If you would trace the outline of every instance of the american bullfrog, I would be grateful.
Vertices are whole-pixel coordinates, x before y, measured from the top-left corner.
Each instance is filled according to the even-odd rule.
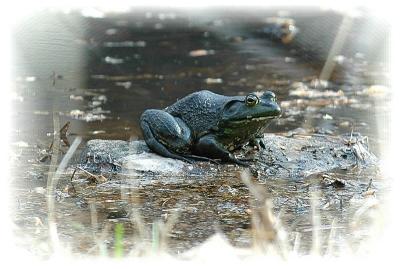
[[[245,161],[236,158],[232,152],[248,143],[254,146],[265,148],[261,138],[266,127],[271,120],[279,116],[281,112],[274,93],[270,91],[258,93],[251,93],[246,96],[227,96],[216,94],[207,90],[202,90],[191,94],[162,110],[152,109],[145,110],[141,116],[140,123],[146,143],[150,149],[162,156],[190,162],[197,160],[232,162],[242,165],[248,165]]]

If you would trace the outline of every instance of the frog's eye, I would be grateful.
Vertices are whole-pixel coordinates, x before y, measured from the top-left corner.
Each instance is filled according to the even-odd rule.
[[[252,94],[250,94],[246,96],[245,102],[247,106],[253,106],[259,103],[259,99],[256,95]]]
[[[273,102],[276,102],[277,101],[276,96],[273,92],[269,91],[267,91],[260,97],[263,99],[268,99]]]

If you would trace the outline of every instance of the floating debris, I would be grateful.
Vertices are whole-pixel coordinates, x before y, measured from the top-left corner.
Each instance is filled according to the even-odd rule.
[[[215,19],[217,20],[213,20],[211,24],[214,26],[215,26],[219,27],[224,25],[224,23],[223,19]]]
[[[344,122],[340,122],[339,125],[341,127],[349,127],[351,123],[348,121],[342,121]]]
[[[104,58],[105,62],[111,64],[121,64],[125,61],[123,59],[111,57],[109,56],[108,56]]]
[[[290,80],[275,80],[271,83],[273,83],[273,85],[278,86],[286,86],[290,85]]]
[[[341,65],[345,62],[346,58],[345,56],[341,55],[336,55],[333,59],[334,62],[340,65]]]
[[[205,79],[205,82],[208,84],[219,84],[223,83],[223,80],[220,78],[209,78]]]
[[[103,104],[107,102],[107,96],[105,95],[97,95],[99,96],[95,96],[94,99],[102,102]]]
[[[49,111],[34,111],[33,114],[36,115],[45,115],[45,116],[50,114]]]
[[[198,57],[210,55],[214,55],[215,54],[215,50],[208,50],[200,49],[198,50],[194,50],[189,52],[189,56],[192,57]]]
[[[101,11],[95,8],[87,7],[80,9],[81,14],[83,17],[96,18],[104,18],[105,14]]]
[[[312,98],[326,98],[339,97],[343,97],[345,93],[341,90],[336,91],[328,90],[321,91],[319,90],[309,89],[305,87],[301,87],[294,90],[290,90],[289,92],[289,96],[303,97]]]
[[[245,67],[246,70],[248,70],[252,71],[257,69],[255,65],[246,64]]]
[[[45,193],[46,195],[46,189],[42,187],[36,187],[35,189],[34,187],[34,192],[40,194],[44,195]]]
[[[16,101],[22,102],[24,101],[24,97],[23,97],[19,95],[15,92],[12,92],[11,95],[11,100]]]
[[[17,147],[21,147],[25,148],[30,146],[29,145],[27,142],[23,141],[19,141],[17,142],[13,142],[12,145]]]
[[[96,130],[94,131],[93,131],[90,133],[94,135],[103,134],[107,132],[103,130]]]
[[[325,116],[324,114],[322,118],[325,120],[332,120],[333,118],[331,115],[327,114],[325,114]]]
[[[114,83],[118,86],[121,86],[125,88],[125,89],[129,89],[132,85],[133,84],[129,81],[125,81],[127,82],[118,82]]]
[[[362,93],[371,97],[383,97],[387,96],[390,92],[389,88],[385,86],[381,85],[373,85],[363,90]]]
[[[244,41],[244,38],[241,36],[233,36],[235,37],[230,37],[227,39],[231,42],[236,43],[240,43]]]
[[[91,75],[90,77],[94,79],[106,79],[110,76],[102,75]]]
[[[371,108],[373,106],[369,103],[351,103],[350,106],[352,108],[363,110],[367,110]]]
[[[326,80],[317,79],[313,79],[312,81],[311,79],[310,86],[313,88],[320,89],[324,89],[328,87],[329,86],[329,82]]]
[[[118,30],[114,28],[109,28],[111,29],[108,29],[104,32],[108,35],[115,35],[118,31]]]
[[[147,42],[139,40],[141,41],[130,41],[112,42],[104,42],[103,45],[105,47],[145,47]]]
[[[75,110],[71,110],[70,112],[70,116],[74,117],[75,118],[83,117],[84,114],[85,116],[85,112],[77,109]]]
[[[354,56],[356,57],[354,58],[360,59],[364,59],[365,57],[363,53],[357,52],[357,54],[356,52]]]
[[[29,76],[25,78],[25,81],[28,82],[32,82],[36,81],[37,78],[33,76]]]
[[[164,25],[161,23],[157,23],[154,25],[154,29],[159,30],[164,28]]]
[[[94,96],[91,101],[90,101],[88,105],[92,108],[96,108],[103,104],[105,104],[107,101],[107,97],[104,95],[97,95],[99,96]]]
[[[295,26],[295,22],[294,20],[289,18],[275,17],[271,17],[266,19],[266,25],[260,32],[264,35],[266,35],[272,39],[276,40],[280,40],[283,44],[287,44],[291,43],[299,31],[297,27]]]
[[[286,63],[295,63],[296,61],[296,59],[291,57],[285,57],[284,60]]]
[[[169,19],[172,20],[176,18],[176,14],[174,13],[159,13],[158,15],[158,19],[163,20]]]
[[[79,101],[83,101],[84,100],[83,96],[71,94],[69,98],[71,99],[69,100]]]
[[[75,110],[70,111],[70,116],[75,119],[82,120],[87,121],[85,122],[90,122],[94,121],[103,120],[107,118],[103,113],[110,113],[109,111],[105,111],[100,108],[97,108],[89,112],[85,112],[77,109]]]

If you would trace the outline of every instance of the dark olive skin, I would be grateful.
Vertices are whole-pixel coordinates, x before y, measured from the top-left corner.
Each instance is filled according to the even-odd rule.
[[[165,157],[178,159],[189,162],[197,160],[232,162],[242,165],[248,165],[244,161],[236,158],[231,152],[248,143],[260,147],[265,147],[260,138],[263,134],[266,127],[271,120],[280,116],[281,110],[276,101],[274,92],[266,91],[260,94],[251,93],[246,96],[223,96],[207,90],[203,90],[190,94],[163,110],[149,109],[144,111],[140,119],[140,124],[146,143],[151,150]]]

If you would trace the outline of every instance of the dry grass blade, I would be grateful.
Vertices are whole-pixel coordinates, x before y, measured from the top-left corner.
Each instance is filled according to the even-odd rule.
[[[320,255],[320,248],[321,244],[320,237],[320,226],[321,228],[320,221],[320,216],[318,211],[317,210],[317,202],[319,199],[320,195],[315,192],[316,191],[312,192],[311,193],[310,201],[312,213],[311,217],[312,219],[312,225],[313,229],[312,236],[312,246],[311,253],[315,255]]]
[[[55,192],[60,176],[65,170],[69,162],[77,148],[82,141],[81,137],[77,137],[58,166],[56,170],[60,145],[59,141],[57,141],[53,144],[53,148],[50,169],[48,176],[47,185],[47,197],[48,219],[49,230],[51,245],[54,252],[57,252],[60,248],[58,236],[57,232],[57,228],[55,216]],[[53,115],[53,122],[55,130],[59,129],[59,117],[55,112]]]
[[[241,173],[241,178],[248,188],[250,192],[255,198],[250,200],[250,205],[252,209],[252,223],[253,243],[255,248],[265,253],[269,250],[274,250],[284,258],[286,258],[288,252],[287,245],[285,241],[285,232],[283,228],[280,224],[278,218],[273,214],[272,203],[267,194],[264,188],[255,184],[251,181],[251,177],[249,171]]]
[[[54,207],[54,186],[56,186],[55,182],[55,171],[58,160],[59,148],[59,141],[56,143],[53,141],[51,145],[52,151],[51,161],[48,175],[47,184],[47,197],[48,219],[49,232],[51,244],[53,251],[60,249],[56,226],[55,224]],[[55,130],[59,128],[59,118],[57,114],[53,111],[53,127]]]
[[[95,242],[96,243],[94,247],[89,250],[88,253],[91,253],[93,250],[98,249],[100,255],[103,256],[107,256],[108,254],[107,247],[103,242],[107,236],[110,227],[109,223],[106,223],[105,227],[104,227],[100,236],[97,235],[97,231],[99,226],[98,223],[97,213],[95,200],[93,199],[94,200],[89,200],[89,204],[91,220],[92,228],[93,238]]]
[[[159,250],[162,251],[166,251],[168,248],[168,242],[169,234],[176,223],[179,217],[180,213],[180,208],[182,208],[178,205],[171,215],[169,215],[166,222],[161,224],[159,227],[160,227],[159,232]]]
[[[328,80],[330,79],[335,66],[335,63],[334,58],[336,55],[340,55],[343,46],[346,39],[346,38],[350,32],[351,26],[353,22],[352,18],[349,16],[344,16],[344,17],[341,23],[337,34],[331,47],[327,58],[319,77],[320,80]]]
[[[293,253],[294,255],[298,255],[300,246],[301,237],[301,233],[297,232],[296,233],[295,240],[293,246]]]
[[[326,252],[326,255],[333,255],[334,246],[336,234],[336,225],[337,221],[336,218],[332,220],[331,226],[331,230],[328,239],[328,244]]]

